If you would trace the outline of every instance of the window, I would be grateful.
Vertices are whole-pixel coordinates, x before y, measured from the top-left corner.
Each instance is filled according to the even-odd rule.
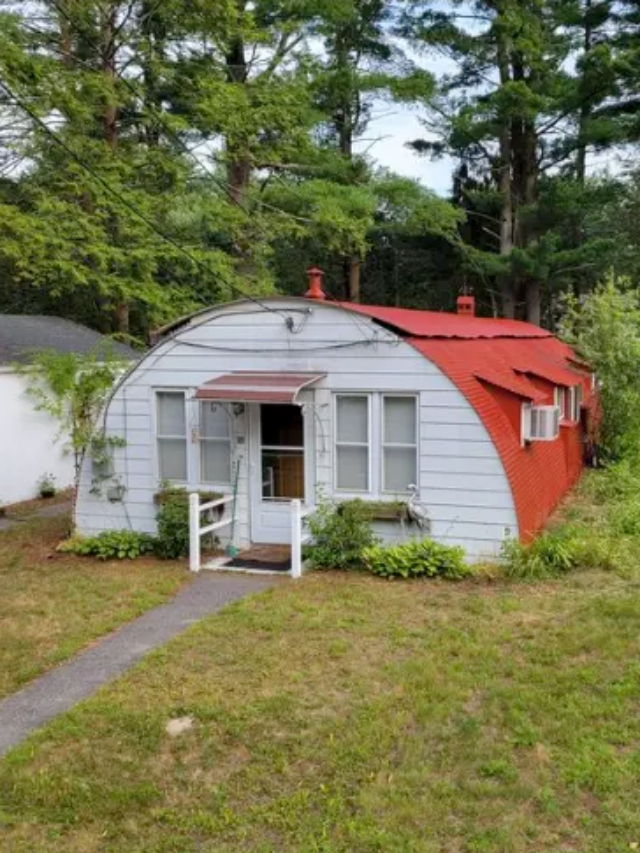
[[[337,395],[336,400],[336,488],[343,491],[358,492],[368,492],[370,488],[370,412],[369,396],[364,395]]]
[[[416,397],[390,396],[382,397],[382,491],[386,492],[407,493],[409,485],[417,483],[417,442]]]
[[[567,392],[564,387],[554,387],[554,404],[559,410],[561,420],[568,420]]]
[[[580,416],[582,400],[582,386],[578,385],[569,389],[569,418],[575,422],[580,422]]]
[[[263,404],[260,408],[261,430],[262,494],[263,500],[279,501],[305,498],[304,441],[304,420],[301,408],[297,405]]]
[[[187,436],[186,427],[185,396],[184,392],[172,392],[158,391],[156,395],[156,431],[158,470],[160,479],[165,480],[183,482],[187,482]]]
[[[204,401],[201,405],[200,418],[200,455],[201,479],[202,483],[219,484],[228,484],[231,479],[231,449],[230,420],[227,410],[222,405]]]
[[[527,403],[523,408],[523,437],[525,441],[551,441],[556,439],[559,434],[560,420],[560,409],[556,406],[533,406]]]

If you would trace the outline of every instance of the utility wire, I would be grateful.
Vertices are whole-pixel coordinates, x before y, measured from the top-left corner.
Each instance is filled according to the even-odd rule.
[[[83,160],[26,104],[10,89],[4,81],[0,81],[0,85],[15,102],[29,117],[53,141],[89,174],[93,177],[95,181],[147,226],[158,236],[186,257],[195,265],[203,270],[220,278],[224,284],[237,294],[259,306],[264,310],[282,316],[286,316],[282,311],[267,305],[244,291],[215,272],[206,264],[202,262],[172,237],[166,234],[157,227],[154,222],[116,190],[94,169]]]

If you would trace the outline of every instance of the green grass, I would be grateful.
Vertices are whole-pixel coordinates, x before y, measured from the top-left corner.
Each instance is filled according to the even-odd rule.
[[[55,547],[69,527],[68,517],[27,520],[14,529],[0,533],[0,697],[12,692],[44,670],[68,658],[92,641],[170,597],[189,578],[185,567],[154,561],[100,563],[91,559],[82,559],[56,553]]]
[[[0,849],[41,853],[419,853],[624,853],[640,841],[640,581],[598,571],[580,573],[542,584],[412,582],[391,583],[365,576],[315,575],[232,606],[181,636],[119,681],[39,733],[4,759],[0,773]],[[164,731],[169,718],[192,714],[194,728],[172,740]]]

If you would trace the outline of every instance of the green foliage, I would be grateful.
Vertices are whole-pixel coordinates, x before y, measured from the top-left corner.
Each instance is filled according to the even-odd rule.
[[[59,545],[57,550],[63,553],[71,553],[82,556],[92,556],[101,560],[130,559],[135,559],[153,552],[155,547],[155,541],[152,536],[129,530],[115,530],[113,531],[105,531],[95,536],[87,537],[75,536]]]
[[[125,363],[114,355],[108,346],[103,346],[90,354],[64,353],[48,350],[33,353],[28,365],[20,365],[19,369],[28,381],[27,391],[37,410],[45,412],[57,421],[59,428],[58,437],[64,439],[64,449],[73,455],[76,485],[78,480],[82,459],[93,441],[97,439],[97,422],[116,379],[125,367]]]
[[[581,302],[572,297],[566,297],[562,334],[593,367],[597,376],[602,417],[596,437],[603,461],[617,460],[627,456],[635,459],[640,451],[640,305],[638,293],[630,287],[630,283],[610,277]]]
[[[365,502],[358,500],[337,504],[321,499],[315,512],[308,520],[308,525],[312,538],[312,543],[305,551],[305,557],[313,569],[346,570],[361,568],[363,551],[377,542],[372,530],[370,512]]]
[[[38,479],[38,493],[41,498],[49,498],[55,496],[57,490],[56,489],[55,481],[56,479],[54,475],[50,473],[45,473]]]
[[[578,568],[578,556],[576,540],[564,530],[557,532],[545,531],[530,544],[523,544],[514,539],[504,541],[502,548],[502,557],[505,575],[511,578],[526,580],[540,579],[568,572]]]
[[[155,546],[155,550],[158,556],[164,559],[176,559],[189,555],[189,509],[188,496],[184,491],[182,495],[176,494],[167,498],[160,505],[156,514],[157,524],[157,534]]]
[[[473,571],[465,562],[464,550],[459,547],[446,546],[428,538],[387,546],[378,545],[366,548],[362,555],[364,567],[373,574],[387,578],[399,578],[406,579],[423,577],[427,578],[440,577],[451,580],[456,580],[472,575]]]
[[[640,565],[640,479],[636,460],[625,459],[605,469],[588,472],[558,520],[531,543],[524,545],[514,540],[507,541],[503,547],[503,570],[507,577],[533,580],[539,578],[559,576],[571,571],[597,569],[614,572],[623,576],[631,575]]]

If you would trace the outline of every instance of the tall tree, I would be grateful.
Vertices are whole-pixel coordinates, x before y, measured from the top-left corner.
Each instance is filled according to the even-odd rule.
[[[498,277],[504,316],[523,316],[537,324],[542,320],[544,278],[536,261],[544,238],[538,219],[541,187],[549,182],[546,177],[568,167],[583,181],[587,148],[598,141],[592,130],[592,111],[615,89],[615,80],[603,52],[594,51],[594,31],[608,22],[608,14],[569,0],[478,0],[474,4],[453,3],[450,11],[442,12],[431,2],[413,2],[407,26],[427,48],[445,53],[456,64],[456,72],[441,80],[440,97],[432,110],[429,128],[437,134],[438,142],[417,142],[417,149],[437,154],[448,152],[463,162],[475,178],[491,177],[489,185],[483,184],[485,193],[492,193],[497,203],[493,217],[496,247],[502,265]],[[578,58],[581,73],[570,71]],[[596,69],[599,79],[597,88],[592,87]],[[578,48],[577,33],[582,33],[582,48]],[[495,269],[495,263],[487,259],[488,268]]]

